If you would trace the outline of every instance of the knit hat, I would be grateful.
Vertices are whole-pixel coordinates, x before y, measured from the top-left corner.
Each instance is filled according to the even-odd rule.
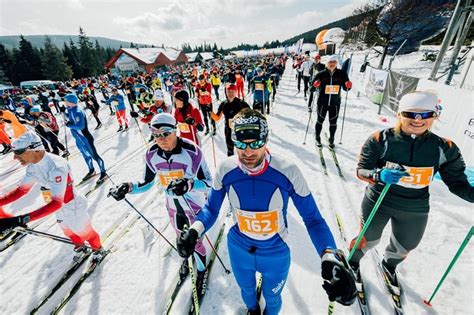
[[[164,100],[164,96],[162,90],[157,89],[157,90],[154,91],[153,99],[156,101]]]
[[[237,86],[235,84],[231,84],[227,87],[227,91],[236,91],[237,93]]]
[[[27,131],[14,141],[13,141],[12,145],[12,149],[15,150],[25,149],[38,151],[45,150],[41,140],[39,136],[33,132],[31,131]]]
[[[250,140],[267,140],[269,131],[267,122],[265,118],[254,114],[250,116],[241,116],[236,118],[233,122],[232,135],[232,139],[237,141]],[[245,109],[244,109],[244,111],[250,111]]]
[[[176,120],[171,114],[167,113],[159,113],[153,117],[150,123],[150,127],[152,132],[156,132],[163,127],[175,129],[177,124]]]
[[[434,111],[439,114],[440,108],[441,110],[439,103],[439,99],[436,93],[429,91],[415,91],[404,95],[400,100],[399,105],[398,112],[406,111],[416,109],[420,109],[426,111]]]
[[[327,61],[328,63],[334,61],[339,62],[339,59],[337,55],[333,55],[329,56],[329,57]]]
[[[30,110],[30,113],[40,113],[42,111],[40,106],[38,105],[33,106]]]
[[[186,104],[189,102],[189,95],[187,91],[183,90],[180,90],[175,93],[174,98],[175,98],[182,101]]]
[[[71,93],[66,95],[65,94],[64,99],[65,101],[71,103],[77,104],[78,102],[78,98],[75,94]]]

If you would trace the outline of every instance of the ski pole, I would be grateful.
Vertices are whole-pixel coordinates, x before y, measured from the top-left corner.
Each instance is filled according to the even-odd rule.
[[[158,230],[142,213],[126,198],[124,198],[124,200],[132,209],[138,213],[140,217],[146,221],[149,226],[155,230],[158,234],[160,236],[177,252],[178,252],[175,246]],[[107,178],[111,181],[114,186],[115,184],[115,183],[110,176],[110,175],[106,174]]]
[[[311,119],[312,113],[313,103],[314,99],[315,98],[311,99],[311,105],[310,107],[311,111],[310,111],[307,125],[304,138],[303,145],[307,144],[306,143],[306,140],[308,132]]]
[[[383,200],[391,185],[392,184],[386,184],[372,209],[368,218],[364,224],[362,230],[356,240],[353,246],[347,259],[347,261],[350,261],[354,253],[362,239],[371,222]]]
[[[215,169],[217,168],[216,165],[216,158],[215,147],[214,136],[215,135],[211,134],[212,147],[213,157],[213,161]]]
[[[66,117],[65,113],[63,111],[63,121],[64,133],[65,143],[66,151],[70,152],[69,151],[67,139],[67,134]],[[69,161],[69,155],[66,156],[67,161]]]
[[[215,247],[210,240],[207,235],[206,233],[205,236],[205,237],[211,248],[215,254],[223,268],[224,268],[226,274],[230,274],[231,272],[225,265],[222,260]],[[196,217],[193,210],[190,206],[187,200],[183,195],[182,197],[186,204],[192,214],[195,219]]]
[[[52,234],[44,232],[39,231],[32,229],[24,227],[15,227],[14,229],[15,231],[20,233],[27,234],[49,239],[60,242],[72,245],[75,245],[72,241],[67,238]],[[81,245],[87,248],[92,250],[92,248],[91,247],[86,245]]]
[[[424,301],[425,304],[431,307],[431,302],[447,276],[459,257],[467,245],[474,233],[474,226],[472,226],[470,230],[466,236],[460,247],[456,253],[442,277],[438,283],[434,291],[427,302],[425,299]]]
[[[348,95],[348,91],[346,91],[345,103],[344,104],[343,118],[341,130],[341,133],[340,140],[339,144],[342,144],[343,131],[344,127],[345,117],[346,111],[347,99]]]

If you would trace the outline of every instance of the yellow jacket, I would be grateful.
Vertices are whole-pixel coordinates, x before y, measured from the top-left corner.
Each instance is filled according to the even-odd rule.
[[[214,74],[211,74],[211,84],[214,85],[220,85],[221,81],[219,76],[215,76]]]

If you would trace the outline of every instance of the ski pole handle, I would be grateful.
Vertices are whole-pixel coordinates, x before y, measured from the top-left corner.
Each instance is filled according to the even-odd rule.
[[[474,233],[474,226],[472,226],[470,230],[466,236],[463,242],[453,258],[441,279],[438,283],[434,291],[430,297],[428,301],[424,299],[424,303],[429,306],[433,306],[430,304],[432,300],[441,286],[447,276],[459,257],[470,240]]]
[[[347,259],[347,261],[350,261],[354,253],[361,241],[363,237],[378,209],[383,200],[391,185],[390,184],[386,184],[376,202],[370,214],[357,238],[353,246]]]

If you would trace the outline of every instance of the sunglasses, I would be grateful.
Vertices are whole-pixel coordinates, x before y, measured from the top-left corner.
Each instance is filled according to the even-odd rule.
[[[436,113],[435,111],[417,112],[404,111],[400,113],[402,117],[408,118],[411,119],[427,119],[431,118],[436,117]]]
[[[42,143],[40,142],[35,142],[26,147],[25,148],[12,150],[12,152],[16,155],[20,155],[24,154],[27,150],[32,149],[39,147]]]
[[[172,133],[176,132],[176,129],[172,128],[160,128],[158,133],[158,129],[157,132],[152,132],[152,137],[156,139],[161,138],[165,138],[169,136]]]
[[[250,147],[250,149],[254,150],[262,148],[265,144],[266,143],[265,140],[257,140],[250,142],[243,142],[235,140],[234,139],[234,144],[237,149],[244,150],[248,147]]]

